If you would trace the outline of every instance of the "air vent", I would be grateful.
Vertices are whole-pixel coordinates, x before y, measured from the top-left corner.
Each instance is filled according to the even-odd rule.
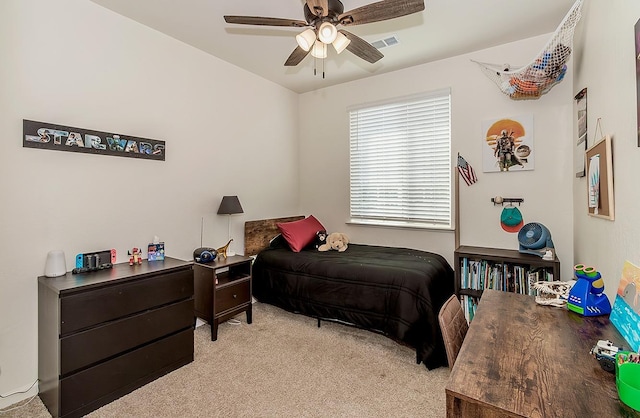
[[[399,41],[398,40],[395,36],[394,36],[384,39],[384,41],[387,45],[388,46],[392,46],[398,44]]]
[[[371,45],[378,49],[380,49],[386,47],[395,45],[399,43],[398,39],[394,36],[392,36],[387,38],[380,40],[372,42]]]

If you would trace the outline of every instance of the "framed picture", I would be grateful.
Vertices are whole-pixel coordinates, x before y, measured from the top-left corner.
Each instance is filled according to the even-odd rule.
[[[483,172],[508,172],[530,170],[534,170],[535,156],[533,141],[533,114],[514,117],[482,121],[483,134]]]
[[[575,96],[577,112],[577,119],[578,135],[574,157],[574,167],[576,171],[575,177],[580,178],[586,176],[585,165],[585,152],[587,148],[587,88],[584,88]]]
[[[611,137],[607,135],[588,149],[586,152],[588,200],[588,215],[610,220],[614,220],[614,198],[613,183],[612,152]]]

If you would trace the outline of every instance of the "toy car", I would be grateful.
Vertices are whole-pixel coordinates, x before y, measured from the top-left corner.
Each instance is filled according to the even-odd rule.
[[[612,341],[606,340],[599,340],[595,346],[590,350],[590,354],[591,354],[596,358],[603,370],[611,373],[615,372],[615,357],[618,352],[624,349],[621,347],[614,346]]]

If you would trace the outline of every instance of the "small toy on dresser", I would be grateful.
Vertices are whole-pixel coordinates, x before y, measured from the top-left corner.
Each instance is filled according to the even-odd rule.
[[[142,264],[142,259],[140,249],[136,247],[134,247],[132,251],[128,251],[128,255],[130,256],[129,261],[129,265],[134,266],[132,265],[138,264],[138,265]]]
[[[160,261],[164,260],[165,256],[164,242],[160,242],[156,243],[150,243],[148,246],[148,261]]]
[[[349,239],[347,235],[343,233],[334,232],[327,236],[326,243],[318,247],[318,251],[323,251],[336,250],[340,252],[344,252],[348,247]]]

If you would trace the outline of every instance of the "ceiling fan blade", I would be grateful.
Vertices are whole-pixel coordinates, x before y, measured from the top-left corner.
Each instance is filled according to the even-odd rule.
[[[286,61],[284,65],[287,66],[295,66],[299,64],[309,53],[309,51],[305,51],[305,50],[298,46],[291,54]]]
[[[224,16],[224,18],[227,23],[252,25],[273,26],[300,27],[304,27],[309,26],[307,22],[299,20],[288,19],[282,18],[260,17],[254,16]]]
[[[361,38],[345,30],[340,29],[339,32],[346,36],[351,42],[349,44],[346,49],[352,53],[365,60],[373,64],[385,56],[376,48]]]
[[[312,13],[317,16],[327,16],[329,11],[328,0],[306,0],[307,5]]]
[[[391,19],[423,11],[425,8],[424,0],[384,0],[366,5],[349,11],[339,15],[338,19],[341,24],[346,26],[370,23]]]

